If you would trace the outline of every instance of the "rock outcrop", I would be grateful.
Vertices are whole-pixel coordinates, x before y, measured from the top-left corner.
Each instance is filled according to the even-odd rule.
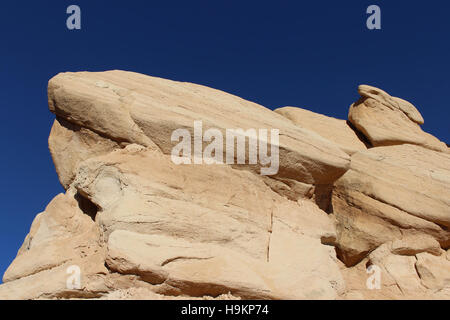
[[[364,142],[365,138],[352,129],[350,125],[344,120],[333,118],[303,109],[294,107],[284,107],[274,110],[274,111],[291,120],[295,124],[306,129],[317,133],[328,140],[334,142],[343,150],[350,155],[359,151],[367,150],[367,148]]]
[[[297,127],[284,118],[261,106],[224,92],[189,83],[183,83],[121,71],[112,71],[103,73],[62,73],[50,80],[48,91],[50,109],[58,117],[78,126],[82,127],[116,143],[128,144],[133,143],[147,147],[156,148],[165,154],[170,154],[174,146],[170,136],[174,130],[182,128],[189,130],[194,136],[194,121],[202,120],[204,132],[211,127],[224,133],[225,129],[282,129],[279,140],[280,168],[277,178],[299,181],[310,184],[331,184],[349,168],[349,157],[337,146],[313,132]],[[57,168],[66,166],[62,164],[66,161],[61,154],[67,139],[73,141],[75,150],[83,150],[87,156],[103,153],[109,144],[103,141],[91,151],[85,132],[67,127],[75,137],[64,137],[62,142],[56,137],[50,140],[50,149]],[[59,177],[66,189],[75,173],[58,170]],[[82,151],[77,156],[79,161],[84,159]],[[62,120],[57,126],[65,124]]]
[[[395,135],[405,117],[416,126],[424,120],[411,104],[371,87],[361,86],[362,100],[351,107],[351,124],[297,108],[281,108],[274,112],[256,104],[214,89],[121,71],[64,73],[49,80],[49,107],[56,117],[49,139],[49,147],[60,181],[66,192],[55,197],[43,212],[37,215],[17,256],[4,275],[0,291],[0,299],[50,299],[54,298],[141,299],[213,298],[222,299],[366,299],[387,298],[394,299],[426,297],[450,299],[450,263],[448,250],[450,246],[450,153],[437,139],[411,141],[387,138],[385,144],[372,133],[372,124],[353,119],[368,119],[374,110],[381,125],[392,126]],[[171,153],[178,141],[172,141],[172,131],[182,128],[195,135],[195,122],[201,120],[204,130],[213,129],[225,136],[227,129],[279,129],[279,141],[256,137],[257,146],[267,143],[267,149],[279,156],[279,170],[271,175],[261,175],[260,171],[267,163],[252,164],[248,153],[244,162],[174,164]],[[366,267],[376,264],[383,276],[379,290],[368,290]],[[244,136],[246,146],[250,146],[252,137]],[[209,145],[207,139],[200,142],[202,148]]]
[[[333,212],[336,218],[338,238],[337,247],[343,261],[348,265],[352,265],[358,262],[371,251],[387,241],[409,237],[419,238],[427,235],[437,241],[444,248],[448,248],[450,244],[450,154],[437,152],[413,145],[406,144],[388,147],[377,147],[353,155],[350,170],[335,183],[332,199]]]
[[[382,90],[366,85],[362,85],[357,89],[362,98],[350,106],[349,114],[349,121],[354,125],[356,129],[363,133],[374,147],[381,146],[388,146],[402,144],[412,144],[417,145],[434,150],[444,152],[448,152],[447,145],[433,136],[423,131],[419,126],[425,122],[423,118],[417,109],[409,102],[399,98],[391,96]]]

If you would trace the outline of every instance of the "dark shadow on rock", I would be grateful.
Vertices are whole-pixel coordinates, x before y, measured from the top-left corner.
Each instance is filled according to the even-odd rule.
[[[364,134],[357,129],[348,119],[346,122],[349,127],[353,130],[361,142],[363,142],[368,149],[372,148],[373,146],[371,143]]]
[[[328,213],[332,213],[332,206],[331,199],[333,187],[333,185],[316,185],[314,189],[314,195],[313,197],[315,202],[318,206],[319,208]]]
[[[78,203],[79,208],[94,221],[96,217],[98,210],[97,206],[91,201],[87,198],[83,196],[78,192],[77,192],[74,198]]]

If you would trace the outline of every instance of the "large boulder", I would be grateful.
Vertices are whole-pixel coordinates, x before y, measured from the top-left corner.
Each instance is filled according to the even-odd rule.
[[[381,89],[365,85],[360,85],[358,91],[362,98],[350,106],[348,119],[370,142],[374,146],[388,146],[408,143],[409,144],[419,145],[432,150],[439,151],[448,152],[448,146],[433,136],[423,131],[419,126],[425,122],[418,110],[409,102],[399,98],[393,97]]]

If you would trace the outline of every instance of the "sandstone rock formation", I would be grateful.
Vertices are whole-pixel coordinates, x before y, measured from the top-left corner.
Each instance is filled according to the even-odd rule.
[[[0,291],[0,299],[94,298],[99,299],[177,299],[181,298],[228,299],[357,299],[450,298],[450,193],[450,153],[435,137],[411,141],[400,137],[404,127],[413,128],[406,120],[415,124],[423,122],[419,112],[406,101],[391,97],[381,90],[365,86],[359,87],[363,98],[350,109],[352,124],[297,108],[281,108],[275,112],[227,93],[197,85],[166,80],[123,71],[63,73],[50,80],[48,89],[49,107],[56,117],[49,139],[49,147],[60,181],[66,192],[55,197],[43,212],[37,215],[17,256],[4,275]],[[203,126],[224,132],[228,129],[279,129],[279,171],[275,175],[261,176],[259,170],[264,164],[174,164],[171,159],[171,151],[175,144],[170,137],[174,130],[184,128],[193,134],[195,120],[202,120]],[[380,290],[368,290],[366,266],[379,266],[382,279]],[[381,125],[391,127],[396,140],[377,135],[372,123],[353,119],[369,119],[373,111]],[[73,275],[80,271],[79,286],[73,286]],[[417,128],[413,134],[429,137]]]
[[[350,155],[359,151],[362,151],[367,149],[362,136],[358,137],[358,133],[354,131],[348,123],[344,120],[332,118],[327,116],[315,113],[304,109],[292,107],[285,107],[274,110],[274,111],[291,120],[295,124],[308,130],[313,131],[332,142],[336,143],[339,147]]]
[[[71,123],[89,130],[113,142],[125,144],[135,143],[147,147],[158,148],[163,154],[170,154],[174,145],[171,139],[171,134],[175,129],[184,128],[190,130],[193,136],[193,125],[195,120],[202,120],[204,129],[215,128],[223,131],[227,128],[239,128],[246,130],[250,128],[283,129],[280,139],[280,167],[278,178],[299,181],[310,184],[328,184],[333,182],[347,170],[349,165],[349,157],[336,145],[314,133],[295,126],[284,118],[263,107],[226,93],[194,84],[178,82],[119,71],[113,71],[102,73],[61,73],[50,81],[48,91],[50,110],[59,117]],[[103,153],[108,143],[103,141],[91,151],[84,131],[68,128],[76,137],[71,138],[77,145],[76,150],[89,150],[84,152],[88,156]],[[53,137],[49,144],[57,167],[66,166],[58,164],[65,161],[61,154],[68,138]],[[67,188],[72,173],[58,170],[59,175]],[[81,151],[77,156],[83,160],[85,155]],[[64,127],[64,121],[56,125]]]
[[[349,120],[356,128],[364,134],[373,146],[387,146],[401,144],[412,144],[422,146],[434,150],[444,152],[449,152],[446,144],[429,134],[422,131],[420,125],[424,123],[424,120],[416,108],[409,102],[396,97],[392,97],[382,90],[366,85],[362,85],[357,89],[362,98],[350,106],[349,115]]]
[[[337,222],[336,226],[338,235],[337,247],[343,261],[348,265],[352,265],[358,262],[371,251],[387,241],[415,238],[423,244],[431,242],[431,246],[437,242],[444,248],[448,248],[450,244],[450,234],[449,230],[450,222],[450,154],[437,152],[413,145],[406,144],[389,147],[377,147],[353,155],[350,170],[336,182],[332,198],[333,211]],[[412,250],[416,244],[410,240],[404,240]],[[425,241],[425,235],[429,240]]]

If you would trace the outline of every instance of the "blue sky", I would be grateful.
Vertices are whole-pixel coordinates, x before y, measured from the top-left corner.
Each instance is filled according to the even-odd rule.
[[[359,83],[371,84],[410,101],[418,107],[425,119],[424,129],[446,142],[450,142],[449,118],[450,66],[450,3],[446,1],[366,1],[362,0],[328,1],[185,1],[40,0],[36,1],[0,1],[0,103],[4,122],[0,127],[3,144],[0,162],[2,173],[0,212],[0,275],[4,272],[15,256],[34,218],[56,194],[62,192],[48,149],[47,140],[54,117],[48,110],[46,92],[47,81],[59,72],[68,71],[123,69],[176,80],[193,82],[223,90],[272,108],[289,105],[301,107],[339,118],[346,118],[349,106],[358,96],[356,88]],[[66,8],[72,4],[80,5],[82,14],[82,30],[70,32],[66,27]],[[380,5],[382,14],[382,30],[371,31],[366,28],[366,8],[372,4]]]

